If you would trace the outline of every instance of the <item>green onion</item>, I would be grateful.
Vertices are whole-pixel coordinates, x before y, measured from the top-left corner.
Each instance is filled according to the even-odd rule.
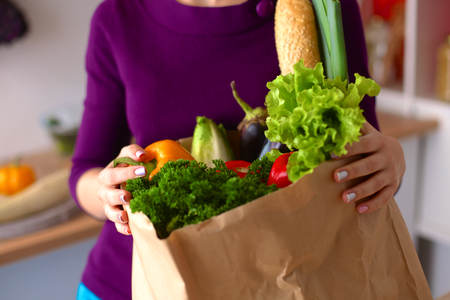
[[[312,0],[315,13],[318,25],[321,44],[321,51],[323,63],[325,70],[325,76],[330,79],[334,79],[339,76],[343,82],[348,79],[347,69],[347,63],[342,20],[341,6],[339,0]]]

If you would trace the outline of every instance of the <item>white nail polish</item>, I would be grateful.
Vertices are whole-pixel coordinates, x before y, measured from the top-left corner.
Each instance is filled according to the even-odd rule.
[[[337,177],[338,175],[338,181],[340,181],[348,177],[348,172],[346,171],[340,171],[342,172],[338,172]]]
[[[120,199],[123,203],[127,203],[123,194],[121,196],[120,194]]]
[[[140,150],[136,152],[136,157],[138,157],[138,158],[142,156],[144,153],[145,155],[145,152],[141,150]]]
[[[352,201],[356,198],[356,194],[354,193],[350,193],[346,195],[347,199],[347,202],[351,202]]]
[[[134,172],[136,176],[144,176],[146,173],[146,171],[144,167],[139,167],[141,168],[136,169]]]
[[[118,218],[121,223],[125,223],[124,222],[121,215],[119,213]]]

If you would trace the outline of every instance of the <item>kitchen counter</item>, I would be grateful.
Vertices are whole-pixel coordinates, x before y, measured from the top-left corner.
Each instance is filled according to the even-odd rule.
[[[100,233],[103,223],[92,218],[80,211],[77,215],[73,216],[69,221],[39,231],[9,239],[4,240],[0,240],[0,266],[9,263],[65,246],[96,236]],[[22,158],[21,162],[33,166],[37,178],[41,178],[61,168],[70,166],[71,162],[71,157],[58,154],[53,150],[49,150],[38,153],[27,155]],[[1,167],[8,162],[0,162]]]
[[[64,246],[96,236],[100,233],[103,223],[93,219],[85,214],[82,212],[68,221],[54,226],[41,231],[11,239],[0,241],[0,265],[8,263]],[[400,139],[411,136],[416,136],[425,134],[438,126],[437,122],[433,120],[417,120],[401,117],[379,111],[378,115],[381,131],[386,135]],[[35,167],[38,178],[50,173],[59,168],[70,165],[70,157],[58,155],[52,150],[24,157],[23,162],[31,164]]]
[[[0,265],[12,262],[21,259],[35,255],[80,241],[96,236],[100,233],[103,223],[95,220],[81,212],[78,215],[74,216],[71,220],[35,233],[30,234],[11,239],[0,241]]]

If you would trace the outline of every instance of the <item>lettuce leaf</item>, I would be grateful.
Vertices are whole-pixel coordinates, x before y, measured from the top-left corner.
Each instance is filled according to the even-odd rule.
[[[294,182],[309,173],[322,162],[331,158],[331,153],[339,156],[347,153],[345,146],[359,140],[361,126],[366,121],[359,106],[359,104],[365,95],[374,96],[379,94],[380,86],[372,80],[355,73],[355,82],[347,85],[347,81],[342,81],[339,76],[334,79],[325,78],[322,63],[318,63],[313,70],[305,67],[302,60],[294,65],[294,72],[284,76],[280,75],[273,81],[268,83],[269,92],[266,97],[265,104],[268,112],[266,136],[269,140],[286,144],[294,152],[290,157],[287,169],[289,179]]]

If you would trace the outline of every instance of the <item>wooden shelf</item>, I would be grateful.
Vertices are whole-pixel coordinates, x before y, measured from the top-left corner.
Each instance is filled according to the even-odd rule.
[[[384,112],[379,112],[377,113],[380,129],[380,131],[387,136],[391,136],[398,139],[405,138],[414,135],[422,135],[437,128],[438,124],[437,120],[424,120],[408,118]]]

